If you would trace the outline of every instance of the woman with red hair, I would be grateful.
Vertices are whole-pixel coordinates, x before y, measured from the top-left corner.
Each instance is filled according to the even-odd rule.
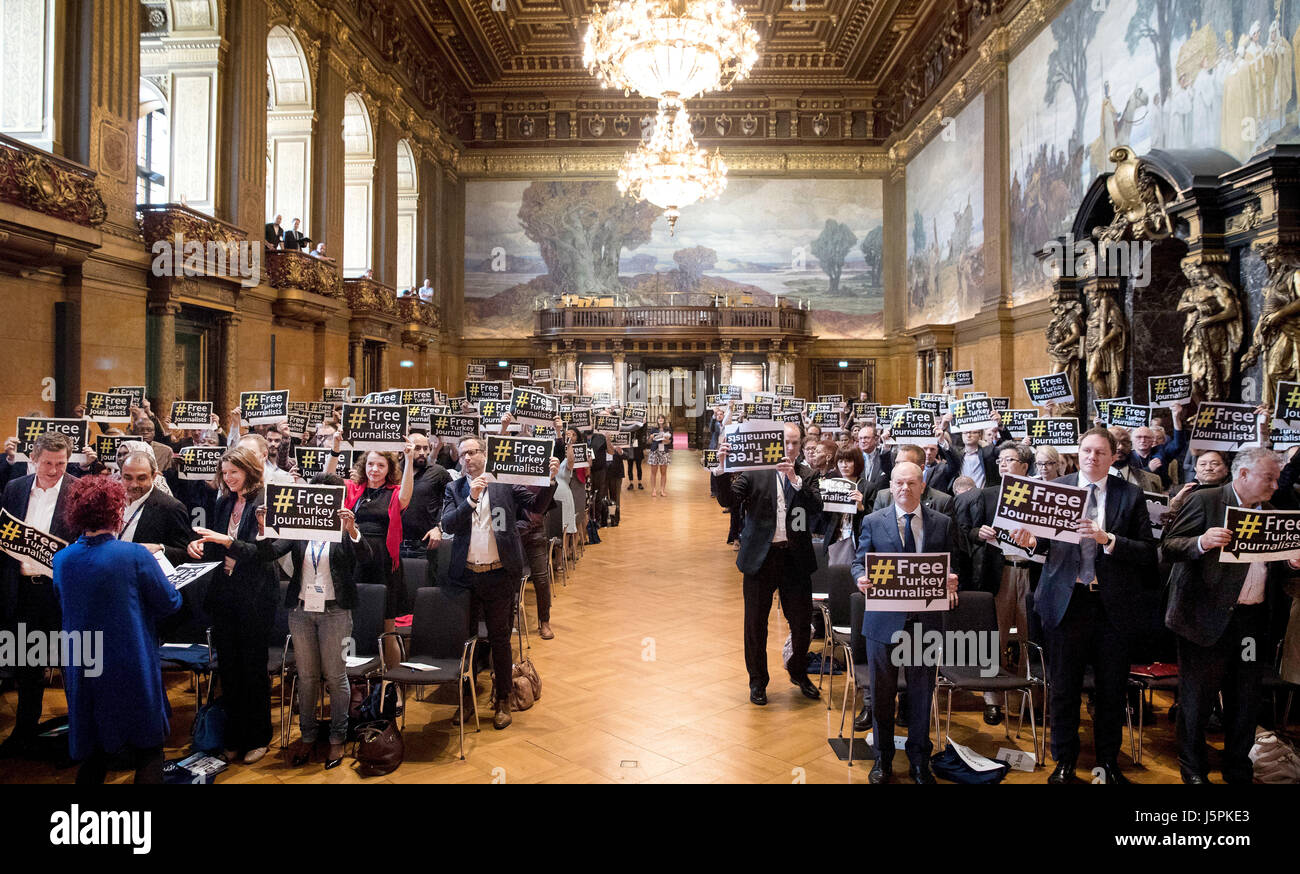
[[[181,608],[181,596],[164,575],[157,560],[143,545],[116,540],[128,500],[121,482],[105,477],[87,477],[69,482],[66,515],[72,529],[84,532],[77,541],[57,553],[53,561],[53,584],[60,601],[64,634],[80,642],[78,664],[63,666],[69,711],[71,757],[82,762],[75,781],[79,784],[103,784],[109,758],[127,749],[135,766],[135,783],[162,783],[163,747],[169,733],[168,712],[158,656],[156,622]]]

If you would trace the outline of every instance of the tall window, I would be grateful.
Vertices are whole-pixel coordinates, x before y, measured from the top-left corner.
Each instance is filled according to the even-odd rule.
[[[369,112],[359,94],[346,94],[343,130],[345,163],[343,271],[346,277],[360,276],[372,266],[373,184],[375,161],[374,139]]]
[[[403,139],[397,143],[397,184],[398,204],[397,227],[397,265],[396,288],[400,290],[420,285],[423,279],[415,275],[418,199],[419,201],[418,181],[415,158],[407,140]]]
[[[167,172],[170,146],[169,125],[165,102],[157,88],[143,79],[140,85],[140,98],[137,152],[137,204],[163,203],[167,201]]]
[[[59,71],[55,58],[55,0],[0,0],[0,101],[0,131],[52,152],[56,136],[54,119]]]
[[[301,219],[300,230],[312,237],[319,236],[322,229],[309,227],[311,157],[314,104],[310,70],[306,57],[295,34],[283,25],[278,25],[269,30],[267,46],[268,89],[268,159],[266,216],[269,222],[278,214],[283,216],[284,228],[291,228],[294,219]]]

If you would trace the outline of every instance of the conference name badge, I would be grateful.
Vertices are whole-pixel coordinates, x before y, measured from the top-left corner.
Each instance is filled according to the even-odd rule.
[[[345,487],[326,485],[278,485],[266,484],[264,488],[264,505],[266,509],[265,527],[267,535],[281,539],[338,542],[342,540],[342,521],[338,511],[344,506]]]
[[[407,408],[400,405],[364,405],[344,404],[343,409],[342,438],[353,450],[372,451],[390,451],[401,452],[405,450],[407,429]]]
[[[866,580],[865,609],[870,612],[928,612],[948,610],[950,606],[947,584],[950,557],[948,553],[866,553],[864,567]]]
[[[1022,527],[1038,537],[1073,543],[1079,543],[1080,535],[1075,526],[1083,517],[1088,493],[1085,488],[1013,475],[1003,476],[996,512],[991,526],[1014,530]]]
[[[1072,402],[1075,398],[1067,375],[1063,373],[1056,373],[1039,376],[1022,378],[1032,406],[1043,407],[1049,402],[1060,404]]]
[[[1232,540],[1221,549],[1219,561],[1223,563],[1247,563],[1284,560],[1300,558],[1300,511],[1268,510],[1254,510],[1232,506],[1225,508],[1225,526],[1232,534]]]
[[[550,482],[550,462],[554,442],[549,439],[522,437],[506,437],[489,434],[486,439],[486,472],[492,474],[498,483],[529,486],[547,486]]]

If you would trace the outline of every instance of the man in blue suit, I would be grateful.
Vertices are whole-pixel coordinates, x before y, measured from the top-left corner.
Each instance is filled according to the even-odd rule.
[[[953,522],[947,515],[921,505],[925,485],[922,468],[911,462],[899,462],[892,467],[890,483],[894,503],[870,514],[862,520],[858,550],[851,569],[859,587],[865,594],[871,584],[865,573],[867,553],[946,552],[951,556],[955,541]],[[871,697],[874,704],[873,732],[876,758],[868,780],[875,785],[892,781],[892,760],[894,752],[894,719],[899,669],[890,656],[904,635],[922,635],[929,630],[941,630],[941,616],[935,612],[866,611],[863,622],[863,635],[866,641]],[[935,783],[929,763],[933,745],[928,737],[936,666],[907,664],[903,669],[907,685],[907,751],[912,779],[919,784]],[[948,587],[952,605],[956,604],[957,574],[948,573]]]
[[[1042,622],[1050,685],[1051,751],[1057,765],[1047,782],[1060,785],[1073,780],[1080,745],[1078,735],[1083,678],[1088,664],[1094,667],[1095,685],[1094,733],[1097,765],[1104,771],[1103,782],[1118,784],[1129,783],[1119,770],[1118,758],[1127,703],[1130,640],[1142,630],[1141,588],[1144,580],[1159,586],[1155,545],[1142,489],[1108,473],[1118,449],[1114,437],[1104,428],[1093,428],[1080,437],[1079,472],[1054,481],[1089,489],[1083,518],[1076,526],[1082,537],[1078,544],[1051,540],[1033,605]],[[1034,550],[1038,538],[1021,527],[1010,532],[1019,545]]]
[[[68,460],[73,447],[64,434],[46,433],[37,437],[30,454],[33,473],[10,481],[4,489],[3,506],[13,517],[70,543],[81,534],[68,528],[64,513],[67,486],[75,477],[67,473]],[[58,634],[62,626],[58,597],[47,570],[29,559],[18,559],[3,554],[3,622],[0,627],[12,628],[21,623],[30,631]],[[42,712],[44,685],[44,667],[17,667],[18,702],[15,728],[0,749],[0,758],[24,755],[35,737]]]
[[[522,510],[544,512],[551,503],[559,460],[550,458],[550,486],[535,492],[524,486],[502,485],[485,472],[486,460],[483,440],[468,435],[459,441],[459,456],[466,475],[446,485],[441,523],[444,534],[452,535],[448,583],[471,591],[471,618],[478,612],[473,605],[481,604],[492,654],[495,677],[495,729],[503,729],[511,723],[509,700],[512,682],[512,655],[510,637],[514,605],[525,565],[524,554],[516,522]],[[456,720],[467,718],[472,711],[457,713]]]

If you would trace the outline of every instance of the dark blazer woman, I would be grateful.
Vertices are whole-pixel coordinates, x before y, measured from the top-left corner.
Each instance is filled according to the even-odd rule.
[[[245,498],[245,505],[233,543],[228,547],[212,542],[204,543],[204,561],[224,561],[233,557],[235,567],[227,574],[224,566],[213,569],[205,606],[212,622],[213,645],[217,655],[222,696],[227,714],[225,748],[244,752],[269,745],[272,737],[270,706],[270,681],[267,669],[268,648],[275,615],[278,584],[276,566],[259,551],[256,511],[262,505],[263,491],[256,490]],[[213,530],[226,534],[237,497],[233,492],[217,499]]]
[[[334,600],[340,609],[354,610],[356,603],[357,585],[354,572],[358,562],[371,559],[372,553],[370,545],[364,535],[355,543],[345,535],[341,541],[330,543],[328,548],[330,575],[334,590]],[[308,541],[279,539],[274,541],[262,540],[259,546],[266,561],[274,561],[292,552],[294,571],[288,586],[282,604],[292,610],[298,603]]]
[[[816,533],[822,534],[823,540],[823,548],[827,548],[841,538],[843,512],[823,511],[814,529]],[[852,535],[855,551],[857,546],[862,519],[868,514],[865,498],[861,508],[854,513],[852,523]],[[856,489],[865,496],[869,487],[865,479],[859,478]]]

